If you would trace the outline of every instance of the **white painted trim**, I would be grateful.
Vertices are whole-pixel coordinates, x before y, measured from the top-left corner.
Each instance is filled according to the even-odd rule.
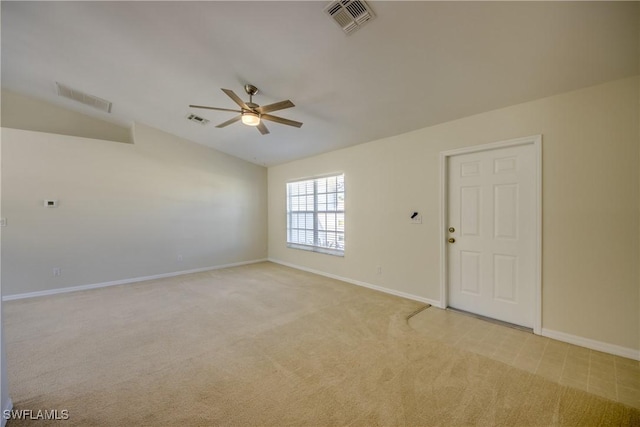
[[[277,259],[269,258],[268,261],[285,266],[323,276],[359,286],[371,289],[385,293],[428,304],[438,307],[441,302],[399,291],[375,285],[365,282],[336,275],[285,262]]]
[[[6,423],[7,423],[7,419],[4,417],[5,411],[11,411],[13,408],[13,404],[11,398],[7,398],[7,399],[4,403],[2,409],[2,413],[0,416],[1,422],[0,427],[5,427]]]
[[[540,335],[550,338],[590,349],[607,353],[631,359],[640,361],[640,350],[620,346],[613,344],[590,339],[562,332],[543,328]]]
[[[448,227],[447,223],[448,213],[447,209],[448,203],[447,191],[448,185],[448,177],[447,158],[458,155],[531,144],[535,147],[536,189],[536,228],[535,232],[536,240],[536,247],[534,264],[536,268],[534,288],[533,332],[540,336],[542,329],[542,212],[542,134],[526,137],[486,144],[445,151],[440,153],[440,287],[440,308],[448,308],[448,298],[447,285],[448,281],[446,237],[445,229]]]
[[[214,266],[194,269],[167,273],[149,276],[139,277],[99,283],[69,287],[40,291],[19,294],[7,295],[2,297],[2,301],[8,301],[36,297],[53,295],[63,293],[79,291],[119,285],[139,282],[163,278],[178,276],[188,274],[208,271],[245,265],[268,261],[266,258],[264,259],[253,260]]]
[[[448,266],[447,247],[445,243],[446,239],[446,230],[448,226],[447,215],[448,217],[448,191],[447,193],[448,180],[446,175],[448,171],[447,166],[447,156],[442,151],[439,156],[440,170],[440,303],[439,308],[444,309],[448,308],[448,291],[447,287],[448,275]]]
[[[542,220],[543,212],[542,205],[543,201],[542,196],[542,182],[543,178],[542,159],[542,135],[533,136],[533,142],[536,153],[536,170],[537,174],[536,181],[536,201],[537,205],[536,214],[536,228],[535,232],[536,240],[536,248],[535,252],[536,260],[536,271],[534,297],[534,319],[533,330],[534,334],[540,335],[542,331]]]

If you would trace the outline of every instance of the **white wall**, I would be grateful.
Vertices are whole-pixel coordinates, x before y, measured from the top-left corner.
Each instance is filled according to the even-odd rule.
[[[2,301],[1,297],[3,293],[2,291],[1,276],[1,256],[0,259],[0,411],[4,411],[5,409],[9,409],[10,401],[8,385],[8,382],[4,341],[3,322],[2,305]],[[0,426],[6,426],[6,420],[0,415]],[[0,254],[1,252],[2,231],[0,228]],[[1,172],[0,174],[0,196],[1,194]],[[1,210],[1,201],[0,203],[0,212]],[[1,108],[0,110],[0,118],[1,116]],[[1,164],[1,158],[0,160],[0,166]],[[0,167],[0,173],[1,171],[1,165]],[[1,145],[0,150],[1,152]]]
[[[2,341],[1,348],[2,346],[1,355],[1,406],[0,411],[8,410],[12,408],[12,403],[9,394],[8,380],[7,373],[6,358],[6,354],[4,342],[4,336],[2,331],[1,341]],[[0,425],[4,426],[6,424],[6,420],[3,417]]]
[[[4,341],[4,337],[3,326],[0,326],[0,331],[1,335],[0,339],[1,355],[1,371],[0,375],[1,389],[1,406],[0,411],[11,409],[12,403],[9,394],[8,379],[7,372],[6,357],[6,353]],[[6,422],[3,418],[0,424],[4,426]],[[0,314],[1,316],[1,309]]]
[[[539,134],[543,134],[543,328],[618,346],[636,351],[640,349],[639,252],[639,126],[639,78],[634,77],[477,115],[408,133],[269,168],[269,258],[432,300],[440,300],[439,249],[439,152],[451,149]],[[345,172],[346,210],[346,252],[343,258],[286,248],[285,183],[289,180],[334,172]],[[423,225],[409,224],[408,215],[415,210],[423,214]],[[382,266],[382,275],[376,275],[376,266]]]
[[[637,265],[640,270],[640,234],[639,233],[638,245],[639,246],[638,253],[638,257]],[[638,305],[640,308],[640,272],[638,276],[639,283],[637,288],[638,292]],[[640,85],[638,85],[638,103],[640,106]],[[640,107],[637,111],[639,124],[640,122]],[[638,127],[638,141],[640,141],[640,124]],[[640,314],[638,317],[638,329],[640,332]],[[640,216],[639,214],[638,219],[639,224],[638,228],[638,232],[640,233]],[[638,64],[640,64],[640,50],[638,53]],[[638,212],[640,213],[640,197],[638,203]],[[638,164],[640,165],[640,149],[639,152]],[[640,14],[638,14],[638,21],[640,26]],[[638,36],[639,40],[640,45],[640,32]],[[640,180],[640,172],[638,177]],[[639,189],[640,187],[640,181],[639,183]],[[640,342],[640,336],[639,339]]]
[[[262,259],[267,255],[267,216],[266,169],[138,123],[134,130],[135,144],[125,144],[108,141],[6,128],[2,128],[2,215],[9,222],[2,235],[2,283],[4,296],[93,284]],[[59,208],[43,208],[43,199],[59,199]],[[53,268],[62,268],[62,276],[52,277]]]
[[[6,358],[6,353],[4,339],[2,304],[3,304],[0,297],[0,386],[1,391],[0,396],[0,411],[3,411],[0,415],[0,425],[2,426],[6,425],[6,421],[3,416],[4,410],[11,409],[12,404],[9,393]],[[0,228],[0,243],[2,239],[2,228]],[[1,280],[0,281],[0,296],[2,295],[2,291]],[[0,277],[1,275],[1,258],[0,256]],[[1,252],[1,246],[0,248],[0,254]],[[0,180],[1,182],[1,175]]]

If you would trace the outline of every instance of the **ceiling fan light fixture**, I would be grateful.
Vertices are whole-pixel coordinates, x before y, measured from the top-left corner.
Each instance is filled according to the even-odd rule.
[[[244,112],[242,113],[242,117],[241,119],[243,124],[250,126],[258,126],[260,123],[260,117],[258,114],[251,112]]]
[[[252,97],[259,91],[255,86],[247,84],[245,90],[249,96],[249,102],[245,102],[231,90],[222,88],[220,89],[239,106],[241,110],[235,109],[221,108],[198,105],[188,105],[192,108],[200,108],[210,110],[224,111],[240,113],[232,118],[216,126],[216,128],[223,128],[239,121],[246,125],[254,127],[258,130],[261,135],[269,134],[270,133],[262,120],[271,121],[281,124],[300,128],[303,123],[268,114],[272,112],[296,106],[290,100],[286,100],[262,106],[252,102]]]

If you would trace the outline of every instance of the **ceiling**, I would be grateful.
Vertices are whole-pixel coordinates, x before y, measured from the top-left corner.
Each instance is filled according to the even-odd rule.
[[[328,1],[271,2],[205,2],[12,2],[2,1],[2,87],[125,126],[137,121],[261,165],[269,166],[405,132],[486,111],[604,82],[639,74],[639,2],[427,2],[369,1],[377,17],[348,37],[323,11]],[[236,123],[220,130],[214,126],[232,117],[234,113],[189,109],[190,104],[237,108],[219,88],[232,89],[245,100],[244,83],[254,84],[261,90],[253,101],[263,105],[290,98],[297,106],[274,114],[305,123],[300,129],[266,121],[271,133],[262,137],[256,129]],[[56,95],[55,81],[114,102],[111,114],[100,112]],[[207,127],[188,121],[185,117],[190,111],[212,121]]]

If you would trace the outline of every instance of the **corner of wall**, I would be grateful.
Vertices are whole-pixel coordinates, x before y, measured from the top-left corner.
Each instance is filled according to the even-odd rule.
[[[129,133],[130,143],[135,145],[136,143],[136,123],[134,122],[133,121],[129,129]]]
[[[2,301],[0,301],[0,396],[2,407],[2,413],[0,416],[0,423],[2,427],[4,427],[7,421],[4,416],[6,410],[12,410],[12,402],[9,394],[6,361],[6,354],[4,341],[2,305]],[[0,297],[2,293],[2,286],[0,282]],[[0,228],[0,237],[2,232]],[[1,173],[0,175],[0,182],[1,180]],[[1,269],[1,262],[0,264],[0,271]]]
[[[5,413],[10,412],[13,408],[13,404],[11,399],[7,398],[5,402],[3,402],[2,411],[2,416],[0,416],[0,425],[1,427],[5,427],[7,420],[5,417]]]

